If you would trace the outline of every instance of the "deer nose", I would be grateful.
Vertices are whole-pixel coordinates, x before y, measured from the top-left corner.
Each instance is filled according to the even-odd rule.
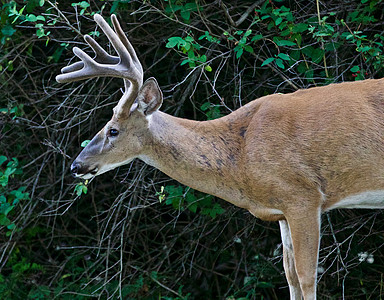
[[[81,164],[75,161],[76,162],[73,162],[71,166],[71,170],[72,176],[76,177],[76,175],[77,175],[82,172],[80,172],[81,170]]]
[[[90,169],[88,165],[84,165],[84,164],[80,162],[74,161],[71,166],[71,170],[72,176],[77,177],[84,175],[90,172]]]

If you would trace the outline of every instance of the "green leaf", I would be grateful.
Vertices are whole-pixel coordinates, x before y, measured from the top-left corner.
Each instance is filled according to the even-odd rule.
[[[85,147],[89,144],[91,140],[85,140],[81,143],[81,147]]]
[[[187,208],[194,213],[196,213],[198,207],[198,203],[196,197],[193,192],[189,192],[192,190],[189,190],[189,191],[185,197],[185,199],[188,204]]]
[[[313,51],[314,51],[314,48],[311,46],[307,46],[302,48],[302,53],[307,56],[311,56]]]
[[[76,3],[72,3],[72,6],[79,6],[84,9],[88,8],[90,5],[87,1],[81,1],[83,2]]]
[[[184,20],[188,21],[190,20],[190,16],[192,11],[197,11],[197,4],[195,3],[186,3],[185,6],[182,7],[180,12],[181,16]]]
[[[17,158],[13,157],[15,158],[12,158],[12,160],[8,162],[7,167],[17,168],[15,167],[17,167],[19,163]]]
[[[0,167],[6,160],[7,162],[7,157],[5,156],[0,156]]]
[[[170,40],[172,39],[170,38],[167,40],[169,41],[166,45],[167,48],[171,48],[175,47],[178,43],[175,39]]]
[[[257,282],[256,286],[259,288],[272,288],[275,286],[272,283],[268,282],[258,281],[260,282]]]
[[[100,36],[100,32],[98,31],[93,31],[89,32],[90,37],[91,36],[94,36],[99,37]],[[61,43],[61,45],[65,44],[66,43]],[[68,46],[68,45],[69,44],[65,45]]]
[[[261,66],[264,66],[269,64],[275,60],[275,58],[271,58],[273,57],[266,59],[262,64]]]
[[[299,24],[295,24],[293,28],[293,32],[297,33],[301,33],[308,29],[308,24],[302,23],[297,23]]]
[[[8,36],[9,37],[13,35],[16,31],[11,25],[5,25],[1,30],[1,31],[4,36]]]
[[[37,17],[33,14],[28,14],[26,17],[26,21],[32,22],[36,22],[37,21]]]
[[[185,4],[185,8],[192,11],[197,11],[198,7],[197,3],[193,2],[189,3],[187,3]],[[203,8],[199,8],[202,10],[203,10]]]
[[[277,26],[284,20],[280,17],[278,17],[275,22],[275,25]]]
[[[186,45],[186,41],[180,37],[170,37],[172,38],[168,38],[168,42],[169,41],[166,45],[167,48],[172,48],[176,46],[184,46]]]
[[[0,225],[3,226],[7,226],[11,224],[11,222],[5,215],[1,214],[0,215]]]
[[[259,40],[263,38],[264,37],[260,34],[258,34],[254,36],[251,40],[251,42]]]
[[[43,28],[41,28],[37,30],[36,33],[37,37],[40,38],[46,36],[46,35]]]
[[[279,46],[296,46],[296,43],[293,42],[288,40],[282,40],[274,39],[275,43]]]
[[[243,53],[244,49],[243,48],[239,48],[236,52],[236,58],[239,59]]]
[[[322,60],[324,53],[324,51],[322,49],[318,48],[317,49],[316,48],[312,54],[311,59],[312,57],[313,62],[318,63]]]
[[[206,102],[202,105],[201,105],[200,109],[203,111],[204,111],[208,110],[211,106],[211,103],[210,102]]]
[[[325,50],[328,51],[334,51],[344,44],[340,43],[342,42],[329,42],[331,43],[327,43],[325,46]]]
[[[179,5],[167,5],[166,9],[165,7],[165,12],[170,13],[174,13],[183,8],[183,6]]]
[[[77,196],[81,196],[82,192],[82,189],[80,185],[78,185],[75,187],[75,191],[77,195]]]
[[[188,57],[191,61],[195,61],[196,59],[195,53],[192,51],[188,51]]]
[[[250,29],[245,32],[244,37],[245,37],[249,36],[252,32],[252,30]]]
[[[190,11],[188,10],[181,10],[181,13],[180,11],[181,16],[184,20],[189,21],[190,19]]]
[[[113,1],[113,3],[110,10],[110,14],[112,14],[116,11],[118,7],[120,2],[118,1]]]
[[[82,188],[82,192],[85,194],[87,194],[88,189],[87,186],[83,185]]]
[[[376,49],[370,46],[366,46],[364,47],[363,47],[359,49],[361,53],[362,52],[368,52],[372,50],[374,50]]]
[[[0,176],[0,185],[2,185],[4,187],[8,185],[8,176],[4,175]]]
[[[200,50],[201,48],[201,46],[199,44],[195,43],[192,44],[192,45],[196,50]]]
[[[349,70],[352,72],[356,72],[360,70],[360,67],[358,66],[354,66]]]
[[[208,65],[207,65],[204,67],[206,71],[211,72],[212,71],[212,67]]]
[[[177,197],[179,198],[173,198],[172,201],[172,205],[174,209],[178,210],[183,206],[184,200],[182,197]]]
[[[244,50],[250,53],[253,53],[254,52],[253,48],[249,45],[246,45],[244,48]]]
[[[215,218],[217,215],[222,214],[226,211],[219,205],[221,204],[216,203],[211,207],[203,208],[201,212],[204,215],[208,215],[212,218]]]
[[[289,56],[288,55],[283,53],[279,53],[278,56],[280,58],[284,60],[289,61],[291,60]]]
[[[188,204],[188,208],[191,212],[196,213],[198,207],[197,203],[193,203],[189,205]]]
[[[302,35],[297,33],[298,34],[295,34],[292,36],[296,41],[299,46],[301,45],[302,39]]]
[[[182,52],[186,53],[185,52],[190,50],[191,46],[191,44],[189,43],[185,43],[184,47],[183,45],[183,50],[186,50]],[[193,53],[193,51],[190,52]]]
[[[323,50],[322,50],[319,48],[315,48],[311,46],[307,47],[305,47],[302,49],[302,53],[307,56],[309,56],[312,60],[313,62],[317,63],[321,61],[324,54]]]
[[[12,230],[17,226],[13,223],[12,223],[6,227],[8,228],[6,229]]]
[[[298,50],[293,50],[289,52],[289,57],[292,59],[290,60],[294,60],[296,61],[300,60],[301,52]]]
[[[75,191],[77,196],[81,196],[83,193],[86,194],[88,190],[87,186],[84,183],[80,182],[82,183],[78,183],[75,187]],[[88,181],[84,182],[86,183]]]
[[[201,40],[208,37],[209,35],[208,31],[205,31],[205,34],[200,36],[198,39],[199,40]]]
[[[53,53],[51,57],[52,57],[53,61],[57,63],[60,59],[62,54],[65,49],[65,47],[60,47],[56,49],[54,53]]]
[[[9,205],[6,209],[5,207],[3,214],[6,216],[13,210],[14,206],[13,205]]]
[[[275,61],[277,66],[282,69],[286,68],[285,67],[283,63],[283,62],[284,61],[279,58],[278,57]]]
[[[182,66],[183,65],[191,62],[191,60],[187,59],[186,59],[182,61],[180,65]]]
[[[194,40],[194,38],[190,36],[185,37],[184,39],[180,38],[178,39],[182,39],[180,40],[188,42],[193,42]]]
[[[168,197],[172,198],[175,197],[181,197],[183,194],[183,187],[181,186],[177,186],[169,185],[171,186],[166,186],[164,189],[164,191],[168,193]]]

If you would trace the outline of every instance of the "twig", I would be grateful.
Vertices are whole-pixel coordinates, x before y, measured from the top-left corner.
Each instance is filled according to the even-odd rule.
[[[319,0],[316,0],[317,14],[318,18],[318,22],[321,27],[321,20],[320,13]],[[324,69],[325,67],[325,72],[327,79],[329,76],[327,66],[326,58],[325,54],[325,50],[323,56]],[[323,51],[324,49],[324,43],[322,39],[321,41],[321,47]]]
[[[47,2],[53,7],[56,9],[59,14],[65,21],[67,25],[79,35],[83,37],[83,34],[76,28],[72,25],[66,17],[61,11],[56,4],[56,3],[54,4],[50,1],[48,0]]]

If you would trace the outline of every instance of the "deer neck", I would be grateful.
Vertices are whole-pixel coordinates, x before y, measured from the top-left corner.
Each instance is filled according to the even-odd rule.
[[[216,120],[201,122],[177,118],[158,111],[151,115],[149,122],[150,139],[146,153],[140,157],[145,162],[157,168],[169,176],[180,182],[197,190],[217,196],[233,203],[241,197],[241,185],[239,181],[241,170],[239,169],[241,157],[241,152],[245,131],[244,122],[237,122],[228,118],[221,118]]]

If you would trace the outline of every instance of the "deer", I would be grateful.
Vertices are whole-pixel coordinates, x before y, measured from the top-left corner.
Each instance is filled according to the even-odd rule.
[[[321,214],[333,209],[354,208],[384,209],[384,79],[374,79],[330,84],[326,86],[303,89],[287,94],[271,94],[252,101],[223,117],[207,121],[196,121],[175,117],[160,111],[163,100],[163,94],[155,78],[151,77],[144,82],[143,68],[133,47],[124,33],[115,15],[111,15],[113,30],[100,14],[95,14],[94,19],[108,38],[116,52],[116,56],[108,53],[89,35],[83,36],[86,42],[93,50],[96,57],[92,58],[81,49],[74,47],[73,52],[80,60],[62,69],[56,79],[60,84],[97,77],[113,77],[122,78],[124,82],[124,93],[113,110],[113,117],[93,138],[72,163],[71,171],[74,176],[83,179],[90,179],[130,162],[137,158],[161,171],[179,182],[192,188],[215,196],[247,210],[261,220],[279,222],[283,249],[283,265],[289,289],[290,299],[316,299],[317,272],[320,240]]]

